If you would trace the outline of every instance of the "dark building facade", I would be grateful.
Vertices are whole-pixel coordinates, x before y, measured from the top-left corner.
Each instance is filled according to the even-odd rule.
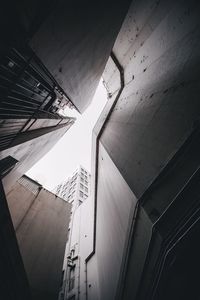
[[[67,239],[67,229],[69,225],[71,209],[71,204],[58,197],[54,194],[46,190],[39,184],[26,176],[22,176],[15,184],[7,195],[7,201],[17,239],[18,244],[28,281],[31,295],[31,299],[40,300],[40,299],[57,300],[58,294],[62,278],[62,267],[64,256],[65,247]],[[23,275],[18,271],[18,276]]]

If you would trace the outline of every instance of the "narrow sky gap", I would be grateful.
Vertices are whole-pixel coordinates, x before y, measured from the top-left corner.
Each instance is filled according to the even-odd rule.
[[[47,189],[51,190],[58,184],[63,181],[67,179],[79,164],[83,165],[88,171],[91,171],[91,158],[92,136],[92,130],[99,116],[107,101],[107,95],[106,90],[101,80],[94,96],[93,100],[91,104],[85,112],[81,116],[77,113],[74,115],[77,119],[74,125],[70,129],[47,154],[32,167],[26,174],[35,180],[41,183]]]

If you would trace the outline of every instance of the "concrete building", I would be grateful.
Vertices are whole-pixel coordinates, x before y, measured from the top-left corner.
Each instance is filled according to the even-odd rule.
[[[73,215],[70,230],[70,237],[67,245],[64,266],[64,278],[60,294],[59,300],[68,299],[86,299],[86,275],[85,260],[89,252],[92,251],[92,239],[93,239],[91,227],[93,215],[92,204],[91,199],[92,198],[88,197],[81,206],[77,207]]]
[[[71,204],[58,197],[54,194],[45,189],[38,183],[26,176],[22,176],[7,195],[7,201],[17,239],[18,244],[28,281],[31,295],[31,299],[40,300],[57,300],[62,277],[62,266],[67,238],[67,231],[66,229],[69,225],[71,208]],[[21,276],[19,269],[16,275]]]
[[[199,171],[200,159],[199,155],[200,135],[199,126],[200,104],[198,98],[200,86],[199,81],[200,68],[199,59],[200,48],[199,37],[200,30],[199,23],[200,7],[197,1],[133,1],[121,28],[106,66],[103,76],[109,95],[109,101],[94,129],[93,142],[93,150],[92,193],[89,207],[92,207],[92,217],[87,219],[88,211],[82,204],[76,211],[74,217],[77,225],[73,228],[72,244],[77,245],[69,258],[69,265],[72,271],[71,279],[68,284],[68,290],[77,279],[76,292],[69,295],[66,299],[117,300],[135,300],[200,299],[198,276],[200,264],[199,254],[200,244],[198,237],[200,232],[199,211]]]
[[[79,285],[79,281],[77,271],[73,266],[71,269],[71,265],[69,265],[69,261],[73,262],[72,261],[72,253],[74,257],[81,257],[77,253],[79,246],[80,246],[78,241],[80,236],[76,233],[80,231],[80,214],[77,219],[77,210],[83,203],[85,208],[85,203],[88,198],[90,194],[91,175],[83,166],[79,166],[67,180],[57,186],[54,190],[55,194],[69,202],[72,206],[70,223],[68,230],[68,241],[66,245],[65,256],[63,266],[63,271],[64,273],[62,285],[60,291],[60,299],[69,298],[73,296],[78,296],[78,292],[80,288]],[[72,268],[73,270],[74,274],[72,274]],[[76,239],[76,242],[73,240]]]
[[[129,1],[103,1],[97,4],[90,1],[74,3],[73,1],[68,2],[60,1],[55,5],[55,0],[48,1],[44,0],[40,2],[31,0],[25,1],[5,1],[2,5],[0,16],[2,42],[0,48],[0,135],[0,156],[2,168],[1,174],[12,167],[13,171],[4,177],[4,187],[8,191],[12,184],[21,176],[52,147],[55,143],[69,128],[73,123],[75,119],[67,117],[63,118],[59,113],[63,106],[73,107],[82,113],[87,108],[91,101],[101,76],[115,39],[127,9]],[[114,22],[110,19],[111,11],[116,17]],[[74,15],[79,21],[75,22]]]
[[[89,236],[86,249],[80,246],[77,252],[72,252],[68,263],[72,265],[71,285],[76,274],[84,274],[79,277],[78,292],[68,296],[72,299],[105,300],[134,300],[199,299],[199,290],[198,275],[200,267],[199,251],[200,245],[198,238],[200,232],[199,211],[199,149],[200,141],[199,118],[200,105],[199,98],[200,86],[199,82],[200,74],[200,27],[199,23],[200,5],[198,1],[172,0],[102,1],[80,1],[76,2],[60,1],[55,5],[55,1],[40,1],[21,1],[17,8],[6,1],[6,8],[1,10],[0,27],[2,39],[1,58],[8,57],[8,49],[14,48],[21,52],[25,43],[36,55],[74,106],[82,113],[89,104],[105,67],[103,78],[109,94],[109,100],[94,130],[93,141],[93,163],[91,192],[91,219],[86,219],[89,223],[86,234],[81,224],[80,234],[82,241]],[[0,250],[1,257],[6,258],[3,262],[7,267],[7,279],[12,274],[10,252],[4,251],[12,241],[12,250],[15,246],[10,229],[2,225],[0,238],[5,247]],[[81,221],[87,218],[86,202],[76,209],[77,214],[81,211]],[[1,223],[3,225],[7,214],[5,201],[1,201],[2,208]],[[22,283],[18,279],[12,283],[7,280],[7,286],[20,287]],[[73,275],[74,261],[80,270]],[[75,233],[74,242],[78,239]]]
[[[87,108],[91,101],[114,43],[116,37],[128,7],[129,1],[101,1],[97,4],[92,1],[77,2],[69,1],[30,1],[6,1],[1,5],[0,16],[0,33],[1,37],[0,54],[0,169],[1,209],[0,218],[1,226],[0,239],[3,246],[0,250],[0,279],[1,295],[4,299],[15,300],[30,299],[24,268],[18,248],[13,226],[7,204],[5,190],[7,195],[17,180],[37,161],[42,157],[71,126],[74,122],[73,118],[61,116],[60,111],[64,106],[73,107],[82,113]],[[113,20],[110,15],[116,15]]]
[[[94,181],[92,185],[94,214],[93,247],[85,260],[87,277],[86,299],[154,300],[200,298],[197,276],[200,264],[198,253],[200,246],[198,235],[200,231],[198,189],[199,167],[199,120],[200,104],[198,97],[200,91],[199,78],[200,71],[199,56],[200,45],[199,40],[200,29],[199,24],[200,7],[198,2],[178,1],[133,1],[115,43],[103,76],[109,92],[110,98],[94,130],[94,168],[92,174]]]
[[[58,196],[64,199],[70,203],[72,204],[72,211],[74,211],[77,207],[83,203],[86,198],[90,195],[91,175],[84,167],[80,166],[78,166],[78,167],[68,179],[60,184],[56,187],[54,188],[53,192]]]

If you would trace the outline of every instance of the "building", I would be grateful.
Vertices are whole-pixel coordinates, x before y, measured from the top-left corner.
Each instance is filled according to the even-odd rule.
[[[86,299],[86,288],[85,259],[87,258],[87,254],[92,250],[92,242],[93,236],[91,230],[91,222],[93,217],[92,202],[89,196],[74,212],[72,221],[71,223],[69,240],[66,248],[66,252],[64,264],[64,274],[63,283],[61,288],[59,300],[68,299]]]
[[[60,197],[72,204],[72,211],[74,211],[77,207],[83,203],[86,198],[90,195],[90,191],[91,175],[84,167],[80,166],[79,166],[68,179],[57,186],[54,190],[55,194]]]
[[[8,191],[12,184],[21,176],[52,147],[55,143],[70,127],[74,122],[74,118],[64,117],[59,112],[65,106],[72,107],[82,113],[87,108],[91,101],[101,76],[129,3],[129,1],[118,1],[117,5],[114,1],[102,1],[97,5],[90,1],[78,3],[79,10],[76,3],[59,1],[56,7],[53,0],[49,1],[44,0],[40,2],[31,0],[26,2],[6,1],[1,8],[0,18],[2,42],[0,48],[0,135],[0,156],[2,168],[1,173],[6,173],[4,180],[4,188]],[[115,22],[110,18],[111,12],[116,16]],[[74,25],[74,15],[80,21]],[[6,172],[13,168],[11,174]]]
[[[64,273],[62,285],[60,291],[60,299],[68,298],[74,295],[78,295],[78,278],[77,269],[73,268],[74,273],[72,276],[71,266],[68,261],[71,260],[72,253],[77,253],[77,249],[79,249],[80,245],[78,241],[79,235],[77,235],[81,228],[79,223],[80,219],[79,220],[80,214],[77,220],[77,211],[79,211],[79,206],[83,207],[87,201],[90,194],[91,175],[83,166],[79,166],[68,179],[64,182],[58,185],[55,189],[55,194],[69,202],[72,205],[71,218],[68,230],[68,241],[66,245],[65,256],[63,266],[63,271]],[[75,233],[76,242],[74,242],[74,235]],[[76,254],[77,259],[80,256]]]
[[[200,232],[199,211],[199,155],[200,135],[199,124],[200,108],[199,95],[200,62],[199,23],[200,7],[198,1],[175,0],[97,1],[80,1],[76,2],[60,1],[55,5],[54,1],[44,1],[20,1],[19,6],[6,2],[6,8],[1,10],[1,59],[8,56],[8,50],[15,48],[21,54],[24,50],[24,43],[32,51],[56,81],[58,86],[79,111],[83,112],[90,102],[102,72],[109,95],[109,101],[94,129],[93,142],[93,163],[91,193],[91,218],[88,217],[87,234],[82,227],[80,234],[82,241],[89,235],[86,249],[80,246],[77,252],[72,252],[69,257],[71,267],[70,284],[73,285],[75,260],[81,275],[77,294],[66,295],[67,299],[108,300],[133,300],[200,299],[198,276],[200,265],[199,253],[200,245],[198,238]],[[1,209],[1,241],[4,246],[1,250],[1,261],[7,264],[7,271],[11,272],[9,257],[5,249],[13,240],[7,232],[10,227],[3,227],[8,211]],[[76,211],[81,212],[81,220],[86,220],[87,212],[83,208],[87,200]],[[14,282],[7,281],[8,286],[20,284],[19,278]],[[76,233],[73,241],[78,241]],[[10,84],[7,90],[12,91]],[[7,205],[2,200],[1,205]],[[12,68],[12,63],[7,67]]]
[[[18,268],[12,276],[14,281],[16,276],[27,278],[28,282],[26,289],[30,288],[31,299],[40,300],[40,299],[57,300],[58,294],[62,278],[62,265],[64,256],[65,246],[67,239],[67,233],[66,229],[69,225],[71,208],[70,204],[42,187],[39,183],[24,175],[15,184],[7,195],[7,200],[10,213],[16,235],[18,245],[25,270],[23,273]],[[13,249],[12,260],[15,260],[16,256]],[[7,295],[4,299],[14,299],[8,297],[9,293],[7,290]],[[20,291],[22,297],[24,292]],[[15,289],[12,293],[15,294]],[[26,283],[24,279],[24,285]]]
[[[200,29],[199,24],[200,7],[198,2],[176,1],[133,1],[125,18],[106,66],[103,76],[109,95],[109,100],[94,129],[93,140],[93,164],[91,190],[91,198],[89,206],[92,210],[92,217],[87,219],[88,212],[83,205],[75,211],[74,219],[77,225],[73,227],[72,238],[74,245],[78,243],[77,249],[71,251],[69,258],[69,265],[71,269],[71,278],[68,283],[68,290],[75,284],[76,291],[64,299],[115,300],[134,300],[199,299],[198,275],[200,264],[199,254],[200,244],[198,237],[200,232],[199,211],[199,171],[200,159],[199,155],[200,135],[199,123],[200,107],[198,96],[200,91],[199,78],[200,71],[199,56],[200,45],[199,40]]]
[[[67,107],[73,107],[72,103],[68,100],[63,91],[35,55],[28,47],[22,50],[14,48],[10,48],[2,58],[1,56],[0,67],[1,84],[0,93],[0,166],[5,188],[7,191],[15,182],[21,176],[36,162],[51,149],[51,148],[63,135],[71,126],[76,119],[62,115],[62,111]]]
[[[56,143],[71,126],[76,121],[68,116],[64,117],[60,112],[64,107],[77,109],[81,113],[87,108],[91,101],[116,38],[130,1],[101,1],[97,4],[92,1],[78,2],[59,1],[55,6],[55,1],[13,1],[2,3],[0,13],[0,32],[1,36],[0,55],[0,168],[1,210],[0,217],[1,227],[0,238],[2,246],[0,252],[0,277],[1,297],[7,300],[30,299],[29,291],[23,265],[21,260],[14,229],[8,208],[6,197],[10,192],[16,181]],[[110,18],[114,14],[114,21]]]
[[[199,189],[198,185],[199,175],[199,120],[200,104],[198,97],[200,87],[199,82],[200,67],[199,62],[199,34],[200,30],[199,21],[200,8],[198,2],[176,1],[133,1],[118,35],[103,75],[110,97],[108,103],[94,129],[94,135],[92,183],[93,218],[92,241],[92,251],[87,251],[87,258],[84,252],[79,256],[84,258],[85,277],[81,284],[87,299],[97,300],[132,300],[198,299],[200,295],[197,276],[200,265],[198,253],[200,248],[199,235],[200,230],[199,213]]]

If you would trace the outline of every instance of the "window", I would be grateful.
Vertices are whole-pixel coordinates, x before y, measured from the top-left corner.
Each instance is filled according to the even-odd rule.
[[[88,188],[86,187],[85,186],[85,191],[88,192]]]
[[[88,185],[88,181],[86,180],[85,179],[85,184]]]
[[[81,176],[80,180],[81,178],[81,182],[84,182],[83,178]]]
[[[79,200],[79,206],[83,203],[81,202],[83,201]]]
[[[19,161],[15,159],[15,158],[11,156],[8,156],[0,160],[0,177],[2,178],[8,174],[16,165],[18,162]]]
[[[80,183],[80,188],[83,189],[84,188],[83,184]]]
[[[68,291],[70,291],[74,288],[75,278],[75,268],[71,268],[70,270],[69,279],[69,284]]]
[[[79,191],[80,197],[83,197],[83,192],[81,191]]]

